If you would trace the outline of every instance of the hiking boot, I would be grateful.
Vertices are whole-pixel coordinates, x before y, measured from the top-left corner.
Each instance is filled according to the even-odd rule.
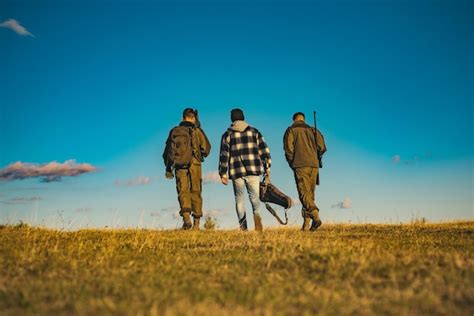
[[[254,215],[255,231],[261,232],[263,231],[263,227],[262,222],[260,215]]]
[[[322,225],[322,221],[320,220],[313,220],[311,226],[310,231],[314,232],[315,231]]]
[[[192,228],[192,224],[189,212],[184,212],[183,215],[183,224],[182,229],[184,230],[188,230]]]
[[[244,217],[241,219],[239,221],[240,230],[243,231],[247,231],[248,229],[247,222],[245,214]]]
[[[314,232],[315,231],[322,225],[322,221],[320,219],[319,214],[319,210],[314,210],[311,214],[311,216],[313,220],[311,226],[310,231]]]
[[[311,218],[309,218],[305,217],[304,220],[301,230],[304,231],[309,231],[311,226]]]
[[[200,230],[200,218],[196,218],[195,216],[192,229],[195,230]]]

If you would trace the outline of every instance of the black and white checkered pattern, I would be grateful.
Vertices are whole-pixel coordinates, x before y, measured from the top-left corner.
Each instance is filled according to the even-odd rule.
[[[230,180],[250,175],[261,175],[270,170],[271,164],[271,160],[270,151],[261,133],[255,128],[249,126],[242,132],[240,132],[229,129],[222,135],[219,164],[219,175],[224,175],[228,172]]]

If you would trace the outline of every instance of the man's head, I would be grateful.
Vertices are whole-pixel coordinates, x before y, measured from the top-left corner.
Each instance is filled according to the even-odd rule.
[[[196,112],[194,109],[190,108],[186,108],[183,112],[183,121],[192,122],[190,123],[195,123],[196,121]]]
[[[231,111],[231,121],[234,122],[238,120],[244,120],[244,114],[242,110],[237,108],[232,110]]]
[[[293,115],[293,121],[303,121],[303,122],[305,121],[305,117],[304,113],[300,112],[298,112]]]

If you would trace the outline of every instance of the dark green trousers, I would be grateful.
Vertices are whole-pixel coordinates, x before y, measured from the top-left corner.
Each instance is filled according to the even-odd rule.
[[[316,210],[319,211],[318,207],[316,206],[315,199],[315,193],[316,185],[318,174],[318,168],[310,167],[302,167],[294,169],[294,175],[300,201],[302,205],[302,214],[303,218],[312,218],[311,213]]]
[[[188,212],[192,213],[193,217],[198,218],[202,217],[202,172],[201,165],[196,164],[192,164],[188,169],[176,169],[175,173],[177,193],[178,193],[178,199],[180,206],[180,215],[183,216],[183,213]]]

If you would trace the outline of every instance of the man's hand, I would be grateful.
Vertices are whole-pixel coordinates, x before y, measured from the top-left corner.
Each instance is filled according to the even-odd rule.
[[[221,180],[222,184],[227,185],[228,185],[228,177],[226,175],[222,175],[221,178]]]
[[[173,179],[174,177],[174,176],[172,171],[166,171],[165,177],[167,178],[165,179]]]
[[[269,184],[270,182],[270,170],[266,170],[264,176],[264,182],[265,184]]]

